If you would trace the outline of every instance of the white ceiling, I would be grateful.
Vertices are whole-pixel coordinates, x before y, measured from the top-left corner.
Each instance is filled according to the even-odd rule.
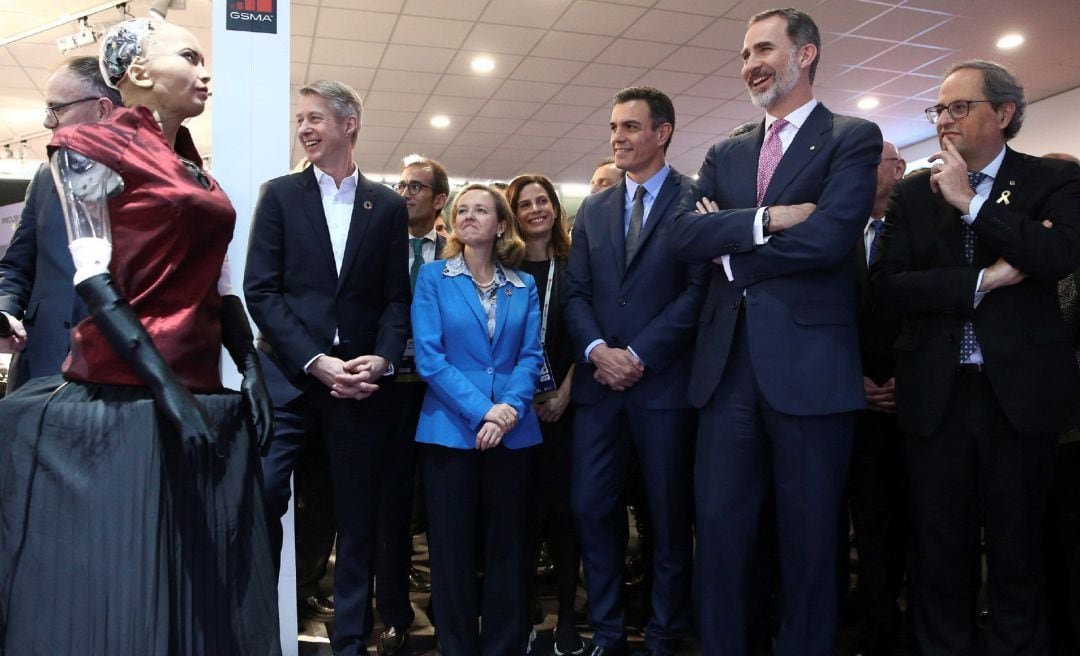
[[[441,160],[456,178],[506,178],[523,171],[538,171],[565,182],[586,180],[596,160],[610,153],[606,138],[612,93],[624,86],[643,83],[663,89],[675,100],[677,123],[668,161],[685,172],[696,171],[707,147],[740,123],[758,118],[739,77],[741,44],[747,17],[782,0],[292,0],[292,85],[315,79],[336,78],[355,86],[365,100],[365,114],[356,156],[365,172],[397,172],[401,157],[416,151]],[[814,16],[824,36],[815,94],[834,111],[863,116],[879,123],[886,137],[902,146],[929,138],[934,132],[921,111],[935,102],[940,75],[949,62],[970,57],[992,58],[1015,69],[1032,101],[1080,86],[1080,16],[1076,0],[786,0]],[[43,157],[42,90],[48,67],[61,58],[54,41],[74,30],[64,26],[0,49],[0,143],[27,138],[31,157]],[[0,39],[99,4],[99,0],[0,0]],[[186,9],[170,11],[170,19],[192,29],[208,51],[210,46],[210,0],[186,0]],[[998,51],[994,45],[1001,33],[1023,32],[1027,42],[1014,51]],[[474,54],[490,54],[497,64],[492,74],[475,74],[468,66]],[[209,113],[191,125],[203,150],[209,150]],[[878,97],[881,105],[869,112],[858,111],[854,103],[866,95]],[[434,130],[428,122],[436,113],[450,116],[450,128]],[[91,18],[93,25],[115,21],[118,14],[113,9]],[[132,12],[145,16],[147,0],[133,0]]]

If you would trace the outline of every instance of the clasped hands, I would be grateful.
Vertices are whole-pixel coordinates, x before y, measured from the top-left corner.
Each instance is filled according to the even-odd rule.
[[[485,415],[481,427],[476,436],[475,448],[485,450],[495,447],[501,442],[502,438],[514,428],[518,421],[518,414],[515,408],[505,403],[497,403],[492,406]]]
[[[374,382],[384,375],[390,364],[385,358],[375,355],[365,355],[346,361],[327,355],[323,355],[314,360],[308,372],[330,389],[334,398],[364,400],[378,390],[379,386]]]
[[[645,369],[643,363],[632,353],[627,349],[609,347],[605,344],[598,344],[589,354],[589,360],[595,365],[594,380],[616,391],[623,391],[628,389],[638,382],[642,377]]]

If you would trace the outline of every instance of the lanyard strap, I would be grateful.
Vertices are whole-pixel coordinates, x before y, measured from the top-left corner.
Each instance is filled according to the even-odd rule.
[[[543,346],[545,343],[550,301],[552,292],[553,281],[555,269],[555,260],[553,256],[549,262],[549,268],[544,300],[542,308],[542,320],[540,334],[540,341]]]

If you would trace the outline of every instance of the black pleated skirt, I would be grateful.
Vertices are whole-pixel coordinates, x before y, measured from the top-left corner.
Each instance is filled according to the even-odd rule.
[[[263,508],[258,454],[238,392],[198,395],[226,454],[207,471],[193,471],[187,464],[173,427],[158,413],[149,391],[143,388],[70,382],[54,377],[32,381],[0,403],[0,655],[9,656],[82,654],[107,656],[264,655],[280,653],[277,619],[276,581]]]

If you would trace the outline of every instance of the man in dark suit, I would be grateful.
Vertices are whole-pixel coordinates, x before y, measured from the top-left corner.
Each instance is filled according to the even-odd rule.
[[[713,656],[747,653],[748,596],[757,576],[753,563],[762,509],[770,490],[775,500],[782,583],[782,621],[775,651],[780,656],[818,656],[832,653],[836,621],[836,556],[838,514],[851,451],[854,412],[865,406],[855,318],[855,248],[871,208],[882,141],[878,127],[866,121],[835,115],[814,100],[812,84],[821,43],[817,27],[808,15],[793,9],[767,11],[751,18],[743,47],[743,76],[754,103],[766,110],[765,120],[752,131],[712,146],[694,185],[683,198],[672,225],[673,254],[692,262],[717,262],[701,317],[689,400],[701,410],[695,467],[697,522],[696,598],[703,652]]]
[[[376,539],[376,607],[386,628],[379,636],[379,656],[392,656],[408,653],[408,629],[415,618],[409,598],[411,577],[420,575],[411,568],[412,545],[411,524],[416,474],[416,448],[415,437],[426,386],[416,373],[412,340],[410,335],[393,385],[388,389],[392,415],[388,434],[381,457],[381,476]],[[440,259],[447,240],[435,232],[435,221],[445,205],[449,195],[448,173],[439,162],[416,154],[405,158],[397,191],[407,201],[409,250],[408,267],[410,285],[414,288],[421,265]]]
[[[857,319],[867,408],[856,415],[853,453],[848,477],[847,492],[858,557],[857,606],[864,622],[857,651],[864,656],[884,656],[890,649],[900,627],[902,616],[897,599],[903,587],[907,549],[907,479],[903,441],[896,425],[894,361],[892,345],[900,329],[901,317],[887,304],[880,302],[870,285],[869,265],[878,252],[878,239],[883,230],[886,205],[897,182],[904,177],[905,163],[895,145],[886,141],[882,149],[873,208],[865,225],[863,238],[856,243],[857,299]],[[848,543],[842,540],[841,557],[847,559]],[[847,525],[841,527],[841,534],[847,534]]]
[[[986,638],[987,655],[1048,653],[1042,569],[1043,521],[1057,435],[1075,424],[1076,399],[1080,397],[1080,378],[1070,336],[1058,307],[1057,282],[1080,266],[1080,166],[1016,153],[1005,145],[1021,127],[1026,103],[1021,84],[1000,65],[975,59],[950,66],[939,91],[939,103],[926,111],[937,130],[942,150],[931,157],[933,168],[899,182],[890,203],[875,282],[881,298],[905,314],[903,329],[895,344],[898,423],[906,435],[918,558],[916,574],[916,631],[923,654],[967,654],[976,648],[973,603],[978,586],[972,563],[978,556],[978,522],[981,517],[986,533],[990,617]]]
[[[704,291],[704,268],[682,265],[669,254],[668,224],[679,197],[690,181],[667,165],[664,156],[674,128],[674,110],[670,99],[659,90],[634,86],[616,93],[610,126],[616,166],[627,173],[625,181],[586,198],[578,211],[569,258],[564,317],[576,352],[583,359],[575,371],[571,396],[578,406],[574,421],[572,507],[579,523],[591,623],[596,631],[590,653],[594,656],[626,653],[623,607],[620,595],[626,539],[625,504],[620,502],[631,448],[636,451],[643,470],[655,532],[653,616],[646,629],[646,642],[651,654],[672,654],[691,628],[690,604],[692,492],[690,482],[695,417],[686,400],[692,341]]]
[[[73,290],[74,268],[69,251],[64,218],[49,167],[41,166],[27,190],[26,202],[10,245],[0,262],[0,312],[6,316],[13,335],[0,339],[0,353],[15,353],[9,372],[7,392],[12,392],[31,378],[58,374],[69,349],[70,329],[86,316],[86,309]],[[118,91],[103,83],[97,57],[76,57],[66,60],[47,80],[45,92],[46,107],[44,127],[51,130],[67,125],[99,121],[109,116],[114,108],[123,106]]]
[[[328,450],[338,536],[334,588],[337,619],[332,644],[336,656],[366,654],[365,640],[371,629],[370,584],[373,574],[378,455],[389,422],[380,384],[403,352],[408,327],[407,210],[400,196],[361,175],[351,156],[362,114],[360,98],[349,86],[333,81],[317,81],[300,89],[297,136],[312,166],[302,172],[269,181],[263,186],[252,223],[244,285],[247,303],[260,332],[256,343],[266,360],[267,382],[275,403],[275,438],[263,462],[267,505],[279,549],[281,544],[280,519],[288,505],[290,475],[308,440],[321,435]]]

